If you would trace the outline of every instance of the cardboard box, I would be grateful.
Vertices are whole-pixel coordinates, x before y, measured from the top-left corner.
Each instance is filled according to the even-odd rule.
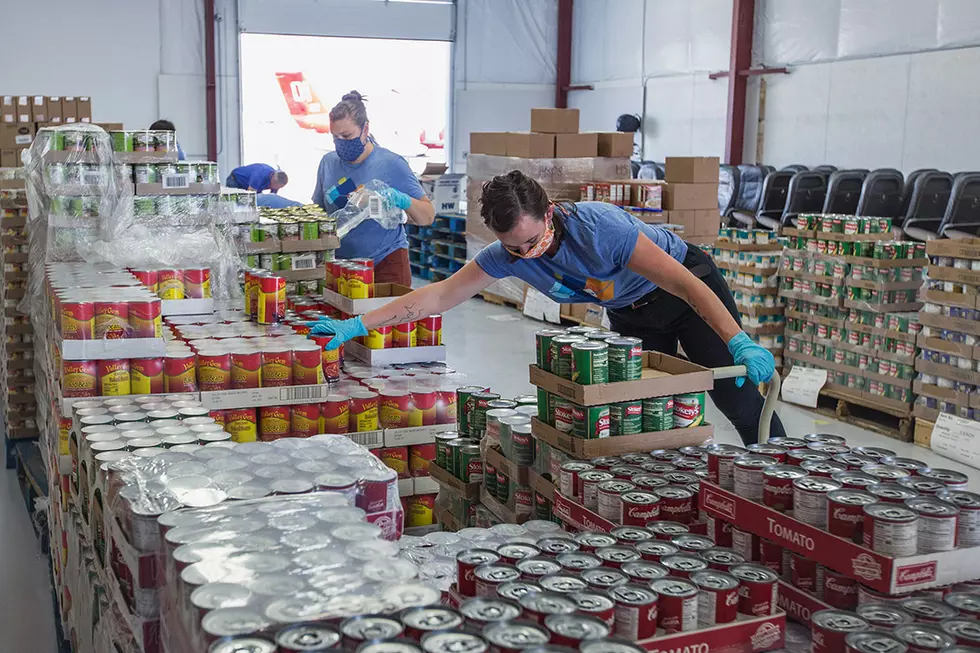
[[[720,215],[717,209],[700,209],[698,210],[668,211],[666,218],[666,222],[683,225],[685,237],[690,236],[716,236],[720,225]]]
[[[596,157],[598,149],[598,136],[594,133],[568,133],[555,135],[555,158],[569,158]]]
[[[531,108],[531,131],[537,132],[557,134],[577,133],[579,129],[579,109]]]
[[[487,448],[485,455],[485,460],[497,470],[501,472],[516,484],[524,486],[528,485],[528,472],[529,468],[526,466],[520,466],[508,459],[496,448]]]
[[[33,96],[31,100],[32,122],[44,122],[48,120],[46,106],[46,100],[44,96]]]
[[[560,316],[585,325],[603,327],[604,308],[597,304],[585,303],[575,303],[571,304],[561,304]]]
[[[481,481],[477,481],[469,483],[465,483],[437,465],[433,462],[429,467],[432,478],[440,484],[458,494],[470,499],[475,499],[479,498],[480,492]]]
[[[715,209],[717,212],[718,200],[718,182],[713,183],[669,183],[663,187],[662,209],[670,211],[681,210]]]
[[[523,158],[552,158],[556,156],[556,136],[552,134],[529,132],[512,132],[507,134],[506,155]]]
[[[597,439],[586,439],[559,431],[536,418],[532,418],[532,432],[536,438],[560,450],[577,459],[589,459],[602,456],[612,456],[658,449],[674,449],[686,446],[700,446],[712,437],[714,428],[710,425],[673,429],[665,431],[615,436]]]
[[[935,423],[920,417],[916,417],[914,427],[914,444],[927,448],[931,448],[931,436]]]
[[[397,365],[445,361],[447,357],[447,350],[445,346],[424,346],[397,348],[372,349],[355,342],[347,342],[345,346],[345,355],[363,362],[373,367],[378,366]]]
[[[91,98],[83,96],[77,98],[76,106],[77,110],[77,117],[79,122],[91,122],[92,116]]]
[[[634,134],[621,132],[601,132],[597,134],[598,140],[598,157],[632,157],[634,146]]]
[[[19,167],[21,164],[19,154],[20,156],[20,150],[12,149],[2,149],[0,152],[0,167]]]
[[[926,251],[929,256],[948,256],[956,258],[980,259],[980,238],[971,238],[967,239],[940,239],[928,241],[926,245]]]
[[[582,385],[563,378],[541,369],[534,365],[530,365],[530,383],[582,406],[590,406],[686,393],[707,391],[713,388],[713,373],[708,369],[681,359],[658,352],[644,352],[642,379],[637,380],[593,385]]]
[[[514,508],[514,498],[512,495],[508,506],[500,502],[495,498],[489,495],[485,486],[481,486],[480,497],[480,503],[504,523],[522,524],[531,518],[531,511],[525,512],[517,512]]]
[[[665,180],[669,183],[712,183],[717,184],[719,180],[720,161],[718,157],[666,157],[665,168]]]
[[[51,96],[46,99],[46,113],[48,121],[55,123],[60,123],[63,119],[62,100],[60,96]]]
[[[453,173],[421,179],[422,187],[432,202],[437,213],[456,213],[460,211],[460,202],[463,192],[463,187],[465,175],[458,173]]]
[[[976,565],[972,563],[980,553],[980,547],[959,548],[944,552],[912,555],[906,558],[887,556],[812,526],[762,504],[753,502],[706,480],[702,480],[700,494],[700,512],[725,521],[738,524],[741,529],[750,532],[845,575],[875,590],[889,594],[899,594],[971,580],[976,576]]]
[[[76,122],[78,115],[78,110],[77,99],[73,96],[66,96],[62,98],[61,106],[62,104],[62,114],[63,122],[67,123]]]
[[[17,96],[16,101],[16,121],[21,124],[32,124],[33,122],[31,108],[31,97],[27,96]]]
[[[31,146],[35,133],[33,124],[9,124],[5,123],[0,125],[0,150],[17,150]]]
[[[506,156],[509,134],[506,132],[470,132],[470,154],[484,154],[500,156]]]

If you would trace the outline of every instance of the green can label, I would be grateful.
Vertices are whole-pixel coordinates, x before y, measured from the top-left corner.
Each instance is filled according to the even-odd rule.
[[[674,398],[670,396],[664,397],[656,397],[644,399],[642,403],[642,428],[643,432],[651,432],[671,430],[674,426]]]
[[[698,393],[689,393],[675,396],[673,399],[673,428],[687,428],[701,425],[704,421],[705,392]]]
[[[606,341],[608,348],[608,376],[609,382],[621,382],[641,379],[643,366],[642,342],[639,338],[622,337],[620,338],[611,338]]]
[[[566,433],[572,432],[573,426],[573,403],[556,396],[552,396],[552,405],[554,413],[553,420],[553,425],[558,431]]]
[[[464,483],[468,483],[482,481],[483,473],[483,465],[479,446],[475,445],[468,445],[459,448],[458,453],[458,461],[456,465],[456,472],[455,476]]]
[[[572,344],[572,381],[585,385],[602,384],[609,382],[608,371],[608,344],[601,342],[587,341]]]
[[[572,379],[573,366],[572,357],[572,344],[585,341],[581,336],[557,336],[552,339],[551,349],[552,367],[552,373],[569,380]]]
[[[639,401],[630,401],[610,404],[610,436],[639,434],[643,432],[643,404]]]
[[[508,503],[514,489],[514,483],[502,472],[498,470],[496,474],[496,496],[497,500],[504,504]]]
[[[565,332],[561,330],[551,329],[545,329],[535,333],[536,351],[536,364],[539,368],[553,373],[552,362],[551,347],[553,338],[557,336],[562,336]]]
[[[577,437],[588,439],[599,439],[609,437],[610,433],[610,410],[608,405],[590,406],[580,406],[573,403],[573,425],[572,434]]]
[[[545,495],[535,492],[534,497],[535,516],[537,519],[550,521],[553,517],[552,510],[552,503]]]
[[[551,400],[551,395],[548,391],[541,388],[537,388],[537,401],[538,419],[543,422],[554,427],[554,415]]]
[[[530,423],[524,422],[510,427],[512,447],[512,458],[518,465],[525,466],[529,466],[534,463],[535,455],[535,445],[531,430]]]
[[[497,472],[494,466],[487,461],[484,461],[484,484],[488,493],[492,496],[496,497],[497,489]]]

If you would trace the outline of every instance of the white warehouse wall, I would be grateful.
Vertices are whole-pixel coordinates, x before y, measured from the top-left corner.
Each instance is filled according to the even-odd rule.
[[[27,3],[5,3],[4,18],[6,26],[21,25],[25,28],[4,30],[4,52],[24,55],[16,62],[8,56],[6,65],[0,66],[0,95],[87,95],[91,97],[95,122],[121,122],[128,128],[144,128],[160,117],[171,119],[177,127],[181,145],[190,158],[205,158],[207,153],[206,130],[203,22],[202,0],[101,0],[85,3],[69,0],[37,0]],[[219,162],[224,171],[239,161],[237,35],[234,0],[217,0],[216,9],[222,20],[219,24],[218,88],[219,106]]]

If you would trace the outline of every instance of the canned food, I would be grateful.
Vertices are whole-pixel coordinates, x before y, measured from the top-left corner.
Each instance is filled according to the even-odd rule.
[[[694,517],[694,493],[685,487],[669,485],[653,490],[653,494],[660,499],[660,513],[664,519],[681,524],[688,524],[692,522]]]
[[[957,528],[957,545],[961,547],[969,547],[980,546],[980,494],[958,490],[946,490],[937,494],[937,498],[956,505],[960,510]]]
[[[553,615],[571,614],[575,612],[577,605],[575,601],[565,595],[545,591],[528,593],[521,597],[518,602],[523,609],[526,617],[543,626],[546,618]]]
[[[773,457],[757,454],[744,454],[733,460],[733,480],[734,492],[738,495],[754,502],[762,502],[764,495],[764,471],[768,468],[777,464],[777,460]]]
[[[658,626],[667,633],[684,632],[695,630],[698,625],[698,587],[694,583],[684,579],[668,577],[651,582],[651,587],[658,596]]]
[[[644,399],[641,404],[641,409],[642,415],[641,422],[642,432],[650,432],[665,431],[674,428],[674,399],[671,395],[666,397],[655,397]]]
[[[869,493],[861,490],[845,489],[831,491],[827,495],[828,512],[827,517],[827,528],[830,533],[857,542],[861,541],[864,521],[864,507],[876,502],[876,498]]]
[[[605,342],[589,341],[576,342],[571,345],[572,359],[572,381],[583,385],[602,384],[609,382],[608,367],[608,346]]]
[[[522,609],[516,602],[492,596],[486,597],[475,597],[464,600],[459,607],[459,611],[469,623],[479,627],[485,626],[486,624],[517,619],[521,616]]]
[[[721,444],[715,444],[707,446],[708,480],[725,489],[734,490],[734,460],[747,452],[744,448],[733,445]]]
[[[793,483],[793,498],[794,514],[796,518],[812,526],[822,529],[827,529],[828,500],[827,496],[829,492],[841,489],[841,484],[828,478],[808,477],[796,479]]]
[[[941,650],[956,644],[956,638],[936,626],[914,623],[896,626],[892,634],[908,647],[908,653],[936,653]]]
[[[610,597],[615,603],[615,634],[631,641],[637,641],[650,638],[655,635],[658,623],[658,594],[654,591],[640,585],[626,584],[612,588],[609,592]]]
[[[637,380],[642,378],[643,359],[642,342],[639,338],[625,337],[608,338],[605,342],[608,346],[608,374],[610,382],[615,382]]]
[[[955,505],[934,497],[923,496],[906,500],[904,505],[918,514],[918,526],[917,553],[922,554],[953,550],[957,545],[958,520],[961,510]]]
[[[629,577],[619,569],[612,568],[612,567],[603,566],[598,568],[582,570],[581,574],[582,578],[595,590],[599,590],[604,591],[609,589],[629,582]]]
[[[622,522],[622,514],[623,510],[622,501],[622,495],[636,489],[636,486],[632,483],[620,480],[612,480],[601,483],[597,486],[597,501],[598,513],[603,518],[618,524]]]
[[[686,428],[698,426],[702,424],[704,420],[705,392],[694,392],[674,396],[674,428]]]
[[[521,573],[515,566],[496,563],[497,564],[484,564],[477,567],[473,570],[475,597],[496,597],[497,589],[500,585],[520,579]]]
[[[504,653],[519,653],[524,650],[533,648],[548,643],[551,637],[549,630],[542,626],[530,621],[516,620],[514,621],[497,621],[489,623],[483,630],[482,634],[486,641],[493,646],[495,652]]]
[[[900,606],[881,602],[859,602],[854,609],[857,615],[867,621],[872,628],[881,631],[890,632],[894,627],[914,622],[914,617]]]
[[[737,617],[739,604],[739,580],[729,573],[713,570],[707,570],[691,574],[690,581],[698,587],[697,601],[698,607],[698,627],[704,628],[735,621]]]
[[[918,516],[915,511],[901,505],[885,503],[874,503],[864,507],[863,545],[875,551],[891,557],[902,557],[916,554],[918,533]]]
[[[853,632],[846,635],[845,640],[845,653],[906,653],[908,646],[901,641],[889,634],[878,632]]]
[[[846,649],[846,637],[851,633],[867,630],[869,626],[868,622],[852,613],[839,610],[829,609],[815,612],[811,615],[812,645],[813,653],[838,653]]]

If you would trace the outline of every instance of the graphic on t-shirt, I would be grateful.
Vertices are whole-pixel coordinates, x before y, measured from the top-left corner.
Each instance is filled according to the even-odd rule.
[[[582,279],[552,271],[556,281],[549,292],[553,297],[564,299],[570,299],[584,296],[585,300],[604,301],[612,299],[615,295],[615,280],[601,280],[592,278]]]
[[[356,184],[349,177],[343,177],[333,186],[325,192],[325,199],[339,209],[344,208],[347,202],[348,197],[356,188]]]

